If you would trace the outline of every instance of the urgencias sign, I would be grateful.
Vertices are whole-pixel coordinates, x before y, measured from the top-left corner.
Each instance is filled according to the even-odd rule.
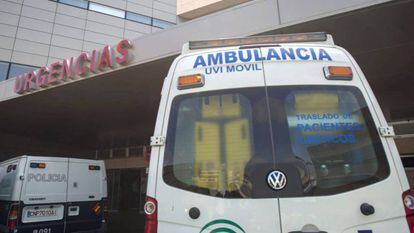
[[[90,53],[82,52],[79,56],[53,63],[48,66],[44,66],[36,70],[22,74],[16,77],[14,85],[14,92],[18,94],[22,94],[56,85],[80,78],[84,78],[93,73],[97,73],[102,72],[108,69],[113,69],[116,64],[123,65],[127,64],[130,56],[128,50],[133,46],[129,40],[123,39],[116,45],[115,52],[108,44],[100,51],[94,50]]]

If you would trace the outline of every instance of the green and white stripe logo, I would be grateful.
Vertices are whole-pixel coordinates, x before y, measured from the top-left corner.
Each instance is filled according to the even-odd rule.
[[[245,231],[236,223],[232,221],[223,219],[219,219],[210,222],[203,227],[200,232],[201,233],[245,233]]]

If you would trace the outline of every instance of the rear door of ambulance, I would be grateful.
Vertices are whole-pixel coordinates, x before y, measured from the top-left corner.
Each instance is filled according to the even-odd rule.
[[[29,233],[43,233],[64,232],[67,186],[68,158],[38,157],[27,157],[25,173],[22,189],[20,211],[21,209],[21,218],[18,224],[18,232]]]
[[[239,50],[228,48],[227,49],[191,54],[178,59],[173,76],[168,78],[164,87],[163,95],[169,98],[161,100],[161,111],[166,111],[157,122],[155,135],[166,136],[166,144],[152,147],[152,163],[157,158],[159,162],[157,172],[156,193],[149,189],[148,195],[154,194],[158,204],[158,233],[177,232],[183,233],[228,232],[263,232],[280,233],[279,206],[275,193],[267,188],[266,173],[273,170],[275,165],[272,149],[269,116],[267,105],[262,63],[259,59],[253,59],[260,56],[260,49],[247,49],[239,54]],[[192,88],[181,88],[177,86],[179,77],[194,74],[202,74],[205,85]],[[241,63],[235,60],[240,55],[245,62]],[[149,184],[153,183],[150,176]]]
[[[16,219],[9,215],[13,205],[18,205],[19,203],[20,194],[22,185],[22,181],[19,179],[19,175],[24,173],[25,165],[26,158],[22,157],[10,160],[1,163],[0,168],[0,232],[8,232],[7,224],[14,225],[7,221]],[[17,223],[16,221],[13,222]]]
[[[386,138],[379,135],[378,130],[379,126],[386,126],[386,122],[366,81],[362,80],[360,70],[351,64],[350,58],[342,50],[331,47],[305,46],[287,44],[277,47],[262,47],[262,54],[267,58],[264,65],[272,127],[273,144],[276,156],[276,170],[286,175],[287,184],[278,191],[282,233],[298,233],[302,232],[323,233],[408,233],[402,196],[403,191],[397,170],[400,166],[394,164],[393,157],[397,158],[397,150],[391,150],[389,145],[393,145],[392,138]],[[340,80],[327,79],[323,71],[329,66],[344,66],[351,67],[353,75],[352,79],[336,77]]]
[[[104,223],[104,202],[107,195],[106,174],[105,167],[102,161],[76,159],[70,158],[69,160],[68,197],[67,201],[68,203],[68,209],[66,219],[66,233],[75,232],[91,231],[100,229]]]

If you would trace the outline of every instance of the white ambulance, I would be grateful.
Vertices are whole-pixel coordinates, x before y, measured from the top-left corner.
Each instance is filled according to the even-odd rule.
[[[147,215],[145,233],[220,233],[404,233],[414,233],[414,201],[393,137],[393,128],[388,126],[380,107],[364,75],[350,54],[342,48],[335,45],[331,36],[324,33],[298,34],[190,42],[184,46],[182,54],[176,58],[164,82],[154,135],[151,139],[152,146],[145,211]]]
[[[0,233],[35,233],[104,232],[106,228],[106,216],[107,186],[105,166],[103,161],[67,158],[53,157],[21,156],[0,163]]]

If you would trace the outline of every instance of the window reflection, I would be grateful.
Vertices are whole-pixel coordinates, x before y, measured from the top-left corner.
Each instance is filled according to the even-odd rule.
[[[73,6],[86,9],[88,8],[88,1],[86,0],[59,0],[60,3],[62,3]]]
[[[6,80],[7,79],[7,75],[9,67],[9,63],[5,62],[0,62],[0,81]]]
[[[137,22],[144,24],[151,25],[151,17],[138,14],[130,12],[126,12],[126,19]]]
[[[155,19],[154,17],[153,22],[153,26],[156,27],[164,29],[167,28],[174,26],[175,24],[170,22],[158,19]]]
[[[89,4],[89,8],[90,10],[106,14],[121,18],[125,18],[125,11],[117,9],[103,5],[91,2]]]
[[[38,67],[24,65],[16,64],[12,63],[10,67],[10,72],[9,70],[8,78],[12,78],[17,76],[18,75],[34,70],[38,69]]]

